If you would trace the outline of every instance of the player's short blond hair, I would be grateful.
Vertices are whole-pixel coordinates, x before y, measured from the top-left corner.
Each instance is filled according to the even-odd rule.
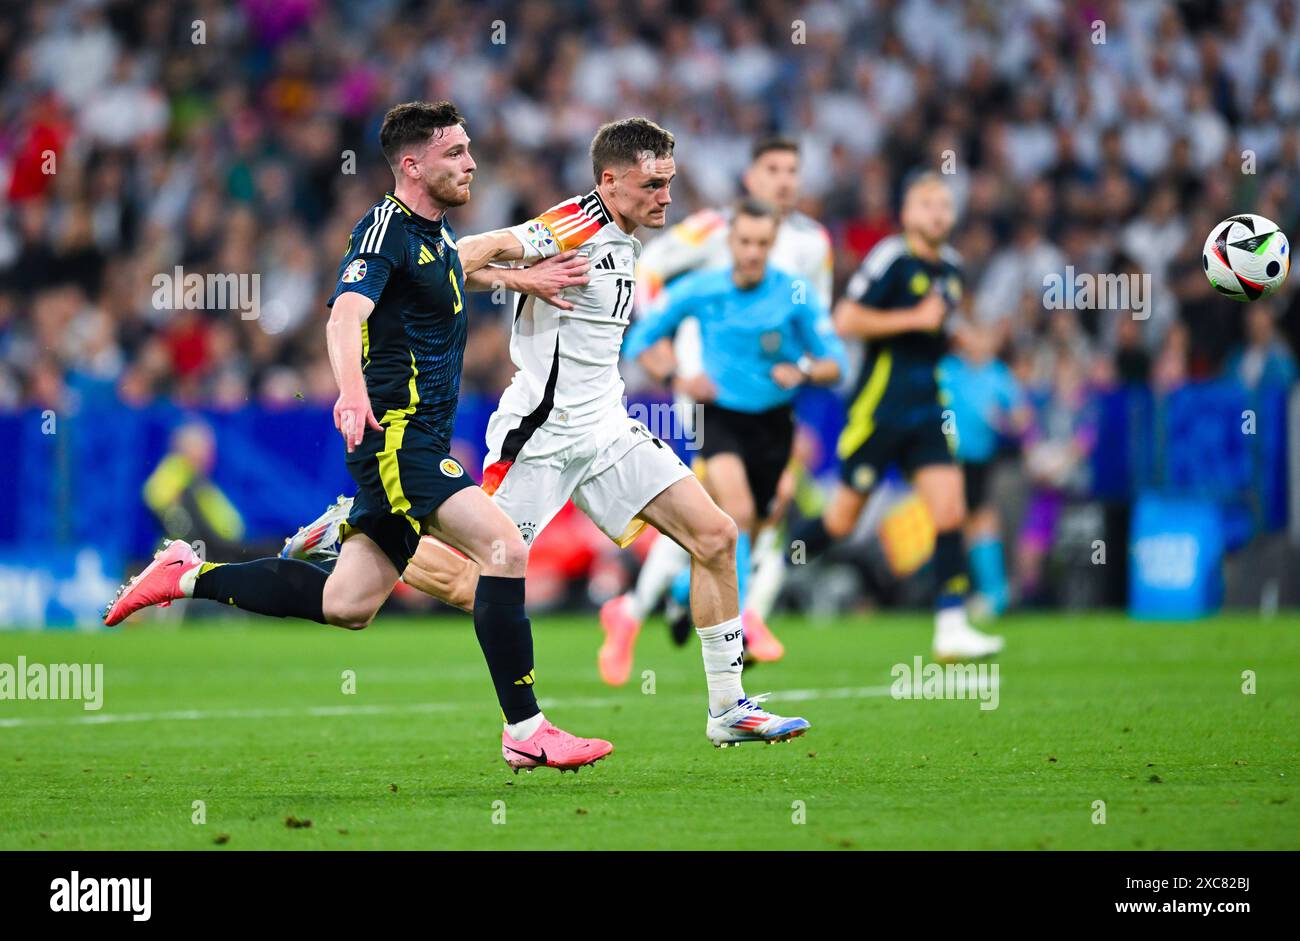
[[[903,196],[904,204],[914,191],[931,186],[939,186],[951,193],[951,189],[946,179],[939,173],[931,170],[927,170],[913,176],[905,185]]]

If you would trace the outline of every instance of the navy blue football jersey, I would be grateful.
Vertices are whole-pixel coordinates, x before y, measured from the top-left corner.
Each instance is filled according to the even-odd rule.
[[[445,219],[437,222],[415,214],[390,192],[370,209],[354,227],[338,270],[336,287],[327,304],[331,306],[342,293],[357,292],[371,299],[376,306],[362,327],[362,365],[372,409],[382,422],[388,413],[400,413],[426,426],[439,441],[449,446],[457,402],[467,332],[464,276],[458,256],[454,231]]]
[[[959,254],[947,246],[941,249],[939,261],[930,261],[912,254],[902,234],[884,238],[873,248],[848,283],[845,296],[859,304],[884,311],[912,308],[934,288],[945,298],[950,315],[960,301],[962,290],[962,277]],[[933,403],[937,396],[936,370],[949,345],[947,332],[942,326],[932,331],[911,331],[869,341],[857,387],[859,392],[873,374],[879,375],[878,364],[884,356],[888,365],[888,382],[896,400],[898,392],[910,393],[905,398]]]

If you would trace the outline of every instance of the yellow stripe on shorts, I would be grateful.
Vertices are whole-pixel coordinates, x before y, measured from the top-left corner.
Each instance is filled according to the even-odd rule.
[[[411,505],[404,492],[401,481],[398,455],[402,446],[409,414],[407,410],[390,409],[384,415],[380,423],[386,425],[384,449],[377,454],[381,482],[393,513],[406,514]],[[418,532],[418,522],[411,520]]]
[[[846,425],[837,443],[837,454],[841,460],[846,459],[856,451],[869,439],[875,428],[874,415],[887,387],[892,367],[892,353],[887,347],[878,356],[868,379],[850,408]]]

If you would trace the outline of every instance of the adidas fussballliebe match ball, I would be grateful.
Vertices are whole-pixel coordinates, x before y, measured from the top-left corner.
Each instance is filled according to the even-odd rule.
[[[1216,225],[1205,242],[1203,253],[1203,267],[1210,282],[1219,293],[1237,301],[1251,301],[1270,296],[1286,279],[1290,265],[1289,241],[1275,223],[1259,215],[1239,214],[1231,217]]]

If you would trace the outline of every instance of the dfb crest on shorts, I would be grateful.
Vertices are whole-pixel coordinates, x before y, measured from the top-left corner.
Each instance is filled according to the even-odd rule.
[[[521,536],[527,545],[531,545],[536,535],[537,527],[535,523],[531,522],[523,522],[518,524],[518,528]]]

